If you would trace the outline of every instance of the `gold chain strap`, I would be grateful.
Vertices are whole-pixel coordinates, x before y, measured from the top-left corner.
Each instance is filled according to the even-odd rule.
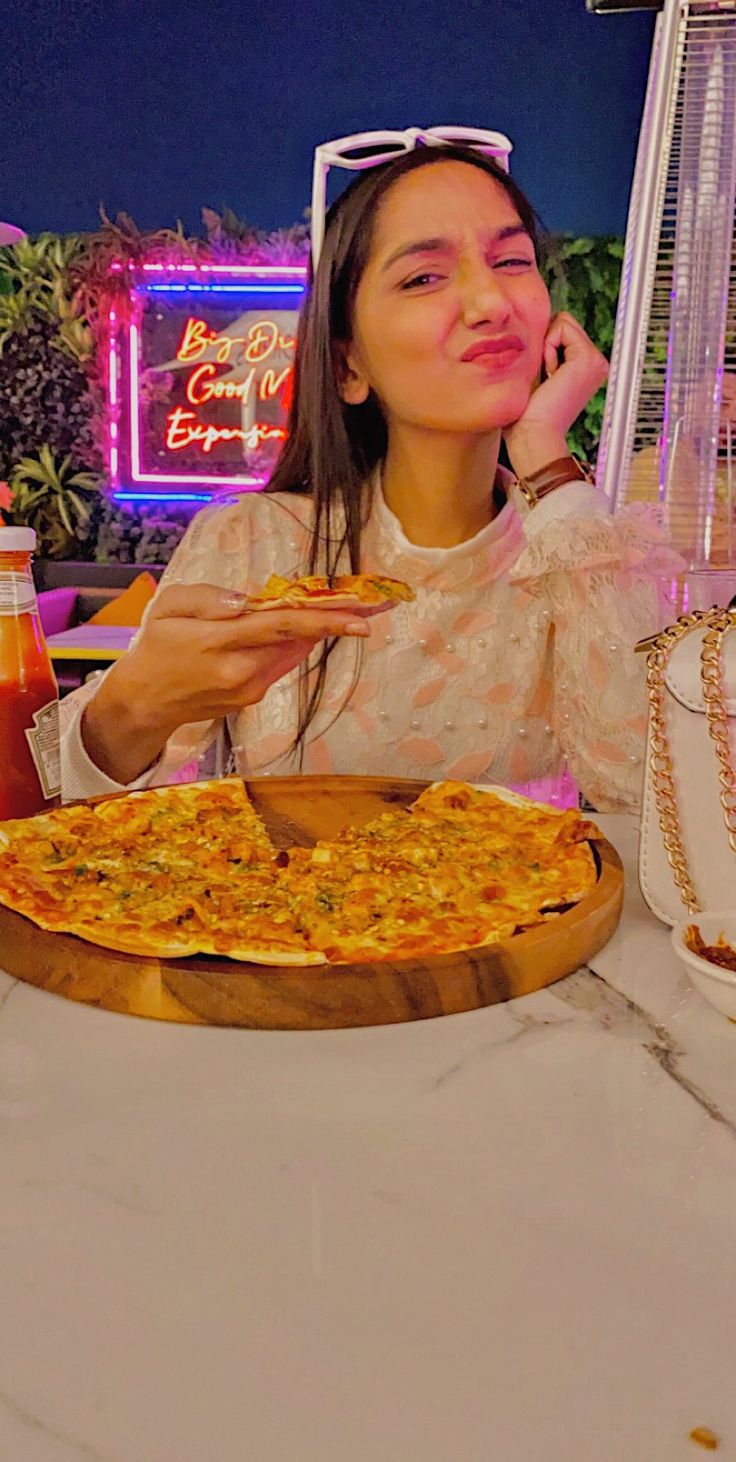
[[[736,626],[736,613],[715,609],[683,615],[654,639],[647,661],[647,682],[649,694],[651,739],[649,764],[661,832],[674,879],[689,913],[699,912],[700,906],[693,884],[682,836],[668,733],[664,712],[664,679],[666,667],[675,644],[706,621],[709,628],[704,640],[701,662],[704,695],[710,733],[715,742],[720,765],[721,798],[730,845],[736,853],[736,772],[732,766],[728,738],[728,722],[722,673],[722,642],[727,629]]]
[[[729,629],[736,627],[736,612],[722,610],[712,616],[710,626],[704,638],[701,657],[701,669],[704,697],[709,729],[719,762],[720,797],[730,848],[736,853],[736,771],[731,760],[728,719],[723,674],[723,641]]]

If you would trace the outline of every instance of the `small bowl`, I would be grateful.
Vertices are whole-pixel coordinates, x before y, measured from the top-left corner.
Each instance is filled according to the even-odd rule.
[[[693,953],[685,943],[685,931],[691,923],[698,928],[704,941],[710,945],[715,944],[721,935],[736,949],[736,910],[723,912],[710,912],[697,914],[673,927],[671,935],[672,944],[677,955],[687,967],[690,979],[707,1001],[731,1020],[736,1022],[736,971],[731,971],[710,962]]]

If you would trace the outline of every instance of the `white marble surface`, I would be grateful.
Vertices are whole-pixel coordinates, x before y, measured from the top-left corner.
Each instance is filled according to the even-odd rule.
[[[719,1458],[736,1460],[736,1029],[703,1002],[670,952],[667,932],[646,913],[630,876],[626,921],[593,967],[540,994],[480,1012],[410,1025],[309,1035],[197,1029],[136,1020],[79,1007],[0,976],[0,1457],[7,1462],[682,1462],[706,1455],[688,1439],[691,1427],[709,1425],[720,1437]],[[633,827],[622,817],[600,820],[633,869]]]

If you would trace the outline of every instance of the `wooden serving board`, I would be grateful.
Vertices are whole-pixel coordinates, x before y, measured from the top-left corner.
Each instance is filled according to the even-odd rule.
[[[139,957],[107,950],[70,935],[43,931],[24,917],[0,905],[0,967],[21,980],[64,997],[112,1011],[175,1022],[266,1029],[325,1029],[403,1022],[469,1011],[535,991],[571,973],[603,947],[617,927],[623,899],[623,870],[618,854],[604,838],[593,843],[601,869],[594,893],[549,923],[488,947],[425,958],[389,962],[295,968],[264,966],[205,956],[176,960]],[[355,777],[296,776],[249,781],[246,787],[276,846],[311,845],[320,837],[332,837],[348,825],[359,826],[391,807],[410,804],[428,783],[409,780]]]

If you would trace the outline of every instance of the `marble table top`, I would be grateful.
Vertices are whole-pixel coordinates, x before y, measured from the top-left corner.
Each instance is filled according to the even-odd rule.
[[[619,932],[591,966],[538,994],[470,1014],[400,1026],[305,1034],[191,1028],[143,1021],[78,1006],[0,976],[0,1459],[16,1462],[698,1462],[691,1429],[708,1426],[719,1438],[718,1457],[736,1460],[736,1028],[704,1003],[671,953],[667,931],[646,912],[635,886],[633,820],[606,816],[599,823],[626,860],[627,908]]]

